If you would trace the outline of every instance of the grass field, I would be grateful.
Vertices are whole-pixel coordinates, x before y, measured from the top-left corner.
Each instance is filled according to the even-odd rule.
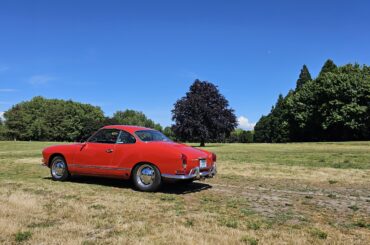
[[[218,154],[219,173],[216,178],[202,182],[196,182],[186,187],[175,185],[168,186],[156,193],[145,193],[134,191],[130,182],[97,178],[77,177],[68,182],[53,182],[49,177],[49,170],[40,166],[42,148],[53,143],[31,142],[0,142],[0,244],[139,244],[299,244],[370,244],[370,142],[279,144],[212,144],[205,148]]]

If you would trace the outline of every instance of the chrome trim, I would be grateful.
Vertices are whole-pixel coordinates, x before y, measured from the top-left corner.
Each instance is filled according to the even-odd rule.
[[[142,164],[138,169],[136,174],[136,178],[137,184],[138,184],[143,187],[147,187],[152,185],[155,181],[156,174],[155,173],[154,167],[148,164]]]
[[[56,179],[61,179],[64,175],[66,171],[66,163],[62,160],[56,160],[58,161],[53,161],[51,168],[51,172],[52,176]]]
[[[185,175],[163,174],[161,176],[164,178],[171,179],[184,180],[191,179],[210,178],[214,177],[217,173],[217,169],[216,164],[215,162],[214,164],[210,170],[201,172],[198,166],[190,170],[189,174]]]
[[[69,164],[70,167],[85,168],[93,168],[106,170],[110,170],[125,171],[129,171],[132,169],[130,168],[124,168],[108,167],[92,165],[75,164]]]

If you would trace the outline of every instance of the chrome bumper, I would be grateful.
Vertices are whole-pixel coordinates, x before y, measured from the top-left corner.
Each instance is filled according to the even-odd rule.
[[[185,175],[180,175],[164,174],[160,175],[164,178],[169,179],[182,180],[195,179],[210,178],[214,177],[217,173],[217,168],[215,163],[214,165],[210,170],[201,172],[199,167],[196,167],[190,170],[189,174]]]

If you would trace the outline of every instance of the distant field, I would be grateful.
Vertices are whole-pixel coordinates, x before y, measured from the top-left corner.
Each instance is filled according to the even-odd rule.
[[[26,243],[35,244],[134,244],[140,243],[159,244],[339,244],[370,244],[370,142],[322,143],[278,144],[210,144],[206,149],[215,152],[218,157],[219,174],[216,178],[202,182],[197,182],[186,187],[173,185],[155,193],[145,193],[134,191],[131,184],[125,181],[83,177],[74,178],[68,182],[53,182],[49,177],[49,169],[40,166],[42,147],[56,143],[36,142],[0,142],[0,244]]]

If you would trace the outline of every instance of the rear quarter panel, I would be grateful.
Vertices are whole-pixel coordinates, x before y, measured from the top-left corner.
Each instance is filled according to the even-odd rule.
[[[132,171],[136,164],[145,162],[147,163],[151,163],[158,167],[159,171],[163,174],[163,173],[170,174],[175,174],[177,170],[182,169],[181,152],[176,149],[164,146],[149,142],[147,143],[143,142],[139,142],[129,150],[125,151],[120,154],[118,149],[116,158],[119,163],[119,167],[125,167],[130,168]]]

